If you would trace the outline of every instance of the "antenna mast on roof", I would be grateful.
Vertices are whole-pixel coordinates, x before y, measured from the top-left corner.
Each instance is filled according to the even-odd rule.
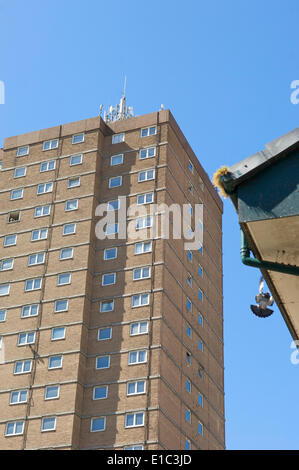
[[[122,96],[120,100],[120,103],[114,107],[113,106],[109,106],[108,111],[104,111],[104,121],[108,123],[111,122],[115,122],[115,121],[128,119],[134,116],[133,107],[128,107],[126,104],[126,97],[125,95],[126,91],[127,77],[125,76],[124,82],[124,86]],[[100,109],[100,116],[102,113],[103,107],[101,104]]]

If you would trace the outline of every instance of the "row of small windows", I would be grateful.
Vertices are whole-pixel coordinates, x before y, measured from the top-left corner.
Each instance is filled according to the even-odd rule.
[[[45,260],[45,256],[46,254],[47,253],[43,252],[41,253],[33,254],[28,256],[28,266],[32,266],[42,264],[44,264]],[[72,259],[74,250],[73,248],[63,248],[60,250],[59,259],[61,260]],[[0,271],[5,271],[14,269],[13,268],[14,262],[14,258],[10,258],[12,259],[6,259],[1,261],[0,264]]]
[[[41,229],[37,229],[32,231],[31,234],[31,241],[36,241],[43,240],[47,239],[48,235],[48,228],[45,228]],[[12,234],[14,235],[6,235],[4,238],[4,247],[15,246],[17,243],[17,234]],[[74,234],[76,229],[76,224],[72,223],[70,224],[65,224],[63,227],[63,235],[65,235]],[[77,209],[77,205],[72,201],[67,201],[69,202],[73,202],[72,206],[69,206],[69,210],[74,210],[75,206]],[[40,214],[39,216],[46,215],[44,214]],[[70,207],[74,208],[72,209]]]
[[[56,166],[56,160],[50,160],[52,161],[42,162],[40,165],[40,172],[46,172],[50,171],[55,170]],[[83,154],[78,154],[70,157],[70,161],[69,162],[70,166],[73,166],[82,164],[83,160]],[[23,167],[19,167],[15,168],[14,173],[14,178],[18,178],[25,177],[27,173],[27,168],[28,167],[24,166]]]
[[[58,148],[59,140],[60,139],[51,139],[53,140],[45,141],[43,143],[43,151],[45,151]],[[85,138],[85,134],[83,133],[79,133],[81,134],[76,134],[72,136],[72,144],[75,144],[84,142]],[[29,145],[24,146],[18,147],[17,151],[17,155],[18,157],[25,156],[29,154]]]

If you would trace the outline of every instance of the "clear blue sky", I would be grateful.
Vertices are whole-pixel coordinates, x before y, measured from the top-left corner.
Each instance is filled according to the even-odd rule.
[[[298,22],[299,0],[184,0],[153,0],[149,2],[134,0],[43,0],[0,0],[0,45],[0,78],[6,85],[6,105],[0,105],[0,147],[5,137],[95,116],[101,102],[106,106],[118,102],[121,93],[124,74],[128,76],[127,99],[138,115],[157,111],[162,103],[171,110],[210,177],[221,164],[232,164],[264,147],[266,143],[298,126],[299,106],[290,103],[290,83],[299,78]],[[274,315],[267,319],[258,319],[248,310],[258,289],[259,271],[241,264],[239,256],[240,238],[237,216],[230,201],[224,201],[224,296],[226,420],[227,449],[299,449],[298,432],[299,409],[298,405],[299,367],[290,363],[290,335],[276,307]]]

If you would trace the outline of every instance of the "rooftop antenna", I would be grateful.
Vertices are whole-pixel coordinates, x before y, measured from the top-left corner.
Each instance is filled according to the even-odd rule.
[[[113,106],[109,106],[108,111],[104,111],[104,121],[108,123],[111,122],[115,122],[115,121],[128,119],[134,116],[133,107],[128,107],[126,104],[126,93],[127,77],[125,76],[122,96],[120,100],[120,103],[114,107]],[[102,115],[103,108],[100,108],[101,113]]]

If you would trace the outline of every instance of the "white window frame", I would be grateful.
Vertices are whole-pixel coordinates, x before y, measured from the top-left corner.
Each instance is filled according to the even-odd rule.
[[[95,386],[93,389],[93,400],[97,401],[98,400],[103,400],[108,398],[108,385],[101,385],[99,386]],[[105,389],[106,393],[106,396],[104,397],[97,398],[95,397],[95,393],[96,389]]]
[[[31,236],[31,240],[32,242],[36,242],[42,240],[46,240],[48,236],[48,228],[40,228],[42,229],[33,230]],[[38,238],[34,239],[33,240],[33,235],[34,233],[38,234]],[[42,236],[43,232],[44,230],[46,235],[47,236]]]
[[[75,145],[81,143],[83,143],[85,140],[85,134],[83,131],[82,133],[78,133],[73,135],[72,138],[72,144]],[[79,137],[82,136],[81,140],[78,140],[76,143],[75,139]]]
[[[27,146],[22,146],[17,148],[17,151],[16,156],[18,157],[25,156],[29,154],[29,145],[25,145]]]
[[[4,238],[4,247],[13,246],[15,246],[17,242],[17,235],[15,234],[11,235],[6,235]],[[14,242],[12,243],[7,244],[6,240],[10,237],[13,238],[14,238]]]
[[[39,206],[34,209],[34,218],[44,217],[45,216],[49,216],[51,212],[51,204],[46,204],[48,205]],[[38,209],[41,210],[41,215],[37,215],[37,211]],[[44,214],[44,210],[46,210],[49,209],[49,213]]]
[[[148,192],[143,194],[137,195],[137,205],[145,205],[150,204],[154,202],[154,192]],[[149,195],[153,196],[151,201],[146,201],[146,197]],[[143,202],[140,202],[140,199],[143,198]]]
[[[108,236],[118,234],[118,227],[119,229],[118,223],[114,223],[112,224],[107,224],[105,230],[105,235]],[[114,231],[109,233],[110,228],[111,229],[113,228],[116,230]]]
[[[133,294],[132,297],[132,305],[131,303],[132,308],[136,308],[140,307],[147,306],[150,304],[150,297],[149,293],[142,293],[138,294]],[[148,299],[148,302],[146,303],[142,303],[142,296],[144,296],[146,295]],[[140,301],[139,300],[138,305],[133,305],[134,299],[134,298],[138,297]]]
[[[110,364],[111,360],[110,359],[110,355],[105,355],[103,356],[97,356],[96,359],[96,367],[95,365],[96,370],[110,369],[108,368],[110,368]],[[98,363],[98,359],[100,359],[101,358],[108,358],[108,365],[105,367],[97,367]]]
[[[74,248],[72,247],[65,247],[60,249],[60,253],[59,258],[61,261],[69,259],[73,259]],[[67,250],[71,250],[71,255],[66,257],[62,257],[62,252]]]
[[[24,421],[22,420],[18,420],[20,421],[11,421],[7,423],[6,424],[5,432],[5,436],[14,436],[23,435],[24,431]],[[17,424],[20,424],[18,423],[22,423],[22,431],[17,433],[18,432],[15,432]],[[13,424],[14,426],[14,431],[13,433],[9,433],[7,432],[9,424],[10,425]]]
[[[46,151],[58,148],[59,143],[59,139],[57,138],[58,139],[53,139],[46,141],[43,142],[43,151]],[[45,148],[46,144],[49,144],[49,148]]]
[[[60,395],[60,385],[49,385],[45,387],[45,391],[44,400],[49,401],[47,400],[52,400],[59,399]],[[48,389],[57,389],[57,396],[53,397],[47,397],[47,393]]]
[[[138,380],[134,381],[131,381],[127,383],[127,396],[130,396],[141,395],[146,393],[146,380]],[[138,386],[138,383],[143,383],[144,385],[144,389],[142,392],[138,392],[137,390]],[[129,386],[134,384],[135,391],[133,393],[129,393]]]
[[[125,428],[142,427],[144,426],[144,412],[136,412],[134,413],[129,413],[125,415]],[[136,419],[137,415],[139,415],[142,414],[142,424],[136,424]],[[129,416],[133,416],[133,423],[132,425],[128,425],[127,422],[127,417]]]
[[[194,166],[192,162],[191,161],[190,159],[188,162],[188,166],[189,172],[190,170],[193,175],[194,173]]]
[[[128,355],[128,365],[134,365],[143,364],[147,363],[147,350],[145,349],[140,350],[130,351]],[[140,353],[145,353],[145,360],[141,361],[139,357]],[[131,359],[131,358],[133,354],[137,354],[136,358],[136,362],[132,362]]]
[[[54,313],[57,313],[64,312],[68,311],[68,299],[59,299],[55,301],[54,306]],[[66,302],[66,307],[62,309],[57,309],[57,306],[58,302]]]
[[[70,157],[70,166],[72,166],[81,165],[83,162],[83,154],[76,154],[71,156]],[[80,157],[80,161],[77,163],[72,163],[72,159],[73,160],[78,157]]]
[[[141,335],[148,334],[148,321],[146,320],[142,321],[136,322],[130,324],[130,328],[129,330],[130,332],[130,336],[136,336]],[[132,333],[132,327],[136,325],[138,325],[138,329],[137,333]],[[146,331],[139,331],[141,330],[141,326],[142,324],[146,324]]]
[[[156,148],[155,146],[151,146],[149,147],[145,147],[147,148],[140,149],[139,154],[139,160],[145,160],[150,158],[154,158],[156,155]],[[154,150],[153,155],[149,155],[149,154],[151,150]],[[144,154],[145,154],[145,156],[141,156]]]
[[[78,187],[80,187],[80,177],[76,176],[78,177],[71,177],[68,179],[67,188],[70,189]],[[72,184],[74,185],[69,184],[73,181],[77,181],[77,184]]]
[[[37,195],[49,194],[49,193],[53,192],[53,182],[45,182],[47,183],[42,183],[37,186]],[[44,190],[40,191],[41,187]]]
[[[21,318],[28,318],[36,316],[38,316],[39,310],[39,304],[29,304],[31,305],[26,305],[22,306],[21,314]],[[37,307],[36,313],[32,314],[32,309],[33,307]],[[24,315],[26,314],[24,314],[26,308],[29,308],[29,314]]]
[[[137,255],[148,253],[152,252],[152,241],[148,241],[144,242],[145,241],[141,242],[136,242],[134,246],[134,254]],[[137,253],[136,250],[136,246],[138,245],[142,246],[142,251]],[[150,249],[147,251],[144,250],[145,243],[146,244],[150,244]]]
[[[45,416],[47,417],[43,417],[41,423],[41,432],[51,432],[56,431],[56,422],[57,420],[55,416]],[[45,420],[50,420],[50,419],[54,420],[54,427],[53,427],[49,429],[44,429],[44,424]]]
[[[36,334],[35,331],[31,331],[29,332],[19,333],[18,338],[18,346],[25,346],[30,344],[34,344],[35,342],[35,338]],[[28,341],[28,336],[33,334],[33,339],[30,341]],[[21,342],[21,338],[23,337],[25,338],[25,342]]]
[[[124,158],[124,154],[119,154],[115,155],[112,155],[110,158],[110,166],[117,166],[123,164]],[[117,157],[121,157],[121,162],[119,163],[113,163],[113,159]]]
[[[60,273],[59,275],[58,273],[57,280],[57,286],[59,286],[70,285],[71,283],[71,273]],[[60,280],[61,276],[65,276],[68,275],[69,277],[69,278],[68,282],[65,282],[61,283]]]
[[[10,396],[10,402],[9,400],[10,405],[14,405],[18,404],[27,403],[28,399],[28,391],[27,389],[23,389],[21,390],[17,390],[11,391]],[[26,392],[26,398],[25,400],[21,400],[20,397],[22,392]],[[13,394],[17,394],[17,401],[12,401],[12,398]]]
[[[155,179],[155,169],[146,169],[148,170],[143,170],[138,173],[138,182],[142,183],[146,181],[151,181]],[[148,176],[149,172],[153,172],[153,176],[149,178]],[[146,175],[145,179],[141,179],[141,175],[144,174]]]
[[[14,189],[11,191],[11,195],[10,199],[13,200],[23,199],[23,197],[24,189],[22,188],[17,188],[19,189]],[[20,194],[20,196],[14,197],[14,194]]]
[[[4,322],[6,321],[6,317],[7,311],[6,309],[0,309],[0,322]]]
[[[111,272],[113,273],[106,273],[102,275],[102,286],[106,286],[113,285],[116,283],[116,273],[114,272],[115,273]],[[110,276],[113,275],[113,282],[108,284],[106,284],[104,283],[105,279],[105,276]]]
[[[98,329],[98,333],[97,340],[100,341],[104,341],[111,340],[112,338],[112,327],[102,327],[104,328],[100,328]],[[100,338],[100,332],[104,330],[110,330],[110,336],[106,338]]]
[[[40,168],[40,173],[51,171],[55,170],[56,166],[56,160],[48,160],[50,161],[42,162],[41,161]],[[53,164],[53,166],[52,168],[48,168],[52,165],[50,164]],[[44,169],[41,168],[44,166],[46,166],[46,168]]]
[[[3,259],[0,264],[0,271],[5,271],[12,270],[13,268],[14,262],[14,258],[10,258],[8,259]],[[3,263],[7,262],[11,262],[11,263],[10,267],[3,269]]]
[[[3,293],[2,295],[1,290],[0,291],[0,296],[6,296],[10,294],[10,283],[2,283],[4,284],[0,284],[0,289],[5,287],[7,287],[7,292]]]
[[[136,219],[135,226],[135,230],[141,230],[146,229],[152,227],[153,223],[153,216],[151,215],[146,215],[148,216],[139,217]],[[138,224],[141,220],[142,224],[141,226],[138,226]],[[150,224],[148,224],[148,221],[150,221]]]
[[[61,354],[57,355],[54,355],[49,357],[48,360],[48,370],[57,369],[63,368],[62,367],[63,359],[63,355]],[[52,358],[59,358],[61,359],[60,364],[59,366],[50,367],[50,363]]]
[[[32,367],[32,360],[30,360],[26,359],[28,360],[16,361],[14,364],[14,375],[18,375],[22,374],[31,373]],[[17,363],[22,365],[22,369],[21,372],[15,372]],[[25,363],[30,363],[30,369],[25,371],[24,370]]]
[[[21,177],[25,177],[27,172],[27,167],[25,166],[23,167],[16,167],[14,171],[14,179],[21,178]],[[18,170],[24,170],[24,174],[22,174],[18,176],[16,175],[18,174],[16,174]]]
[[[37,253],[29,255],[28,258],[28,266],[32,266],[44,264],[45,262],[45,252],[40,252],[42,253]],[[31,257],[35,257],[36,261],[37,260],[39,255],[43,255],[43,260],[39,262],[30,263],[30,259]]]
[[[155,125],[153,126],[149,126],[141,129],[140,136],[142,138],[154,135],[158,134],[157,133],[157,126]],[[143,135],[144,131],[147,131],[146,135]],[[154,129],[154,132],[151,132],[151,129]]]
[[[112,259],[117,259],[118,253],[118,248],[116,247],[111,247],[104,249],[104,260],[107,261],[114,260]],[[106,257],[106,253],[110,250],[115,250],[115,256],[108,258]]]
[[[42,286],[42,279],[40,276],[39,278],[29,279],[28,278],[25,282],[25,292],[29,292],[37,290],[40,290]],[[28,289],[27,287],[27,283],[31,282],[32,281],[33,283],[33,287],[32,289]],[[40,283],[39,287],[34,287],[36,281],[40,281]]]
[[[64,224],[63,227],[62,235],[65,236],[72,235],[76,234],[76,223],[71,223],[67,224]],[[73,232],[65,233],[65,227],[71,227],[69,226],[74,226],[74,230]]]
[[[120,133],[112,135],[112,144],[116,144],[120,143],[125,142],[125,133]]]
[[[55,326],[57,327],[53,327],[51,331],[51,341],[57,341],[64,340],[66,336],[66,327],[60,326]],[[57,330],[61,330],[63,331],[63,335],[60,337],[56,338],[54,337],[56,329]]]
[[[76,210],[78,210],[79,204],[79,200],[77,199],[73,199],[71,200],[65,201],[65,212],[70,212]],[[74,208],[68,208],[68,204],[70,203],[74,203],[75,201],[76,205]]]
[[[137,281],[145,279],[150,279],[151,277],[151,267],[149,266],[143,266],[145,267],[141,267],[135,268],[133,270],[133,281]],[[135,275],[139,270],[140,272],[140,277],[135,277]],[[147,270],[148,270],[148,275],[144,275],[144,271]]]
[[[109,178],[109,189],[114,189],[122,186],[122,175],[118,176],[114,176]],[[116,179],[120,179],[120,184],[116,186],[111,186],[112,180],[118,180]]]
[[[100,313],[106,313],[114,311],[114,301],[113,299],[111,300],[105,300],[100,302]],[[112,309],[110,310],[104,310],[103,312],[102,308],[102,305],[105,303],[109,303],[107,302],[112,303]]]
[[[90,432],[104,432],[106,429],[106,417],[96,417],[98,418],[93,418],[91,419]],[[104,425],[103,429],[97,429],[93,430],[93,422],[96,420],[103,420]]]

